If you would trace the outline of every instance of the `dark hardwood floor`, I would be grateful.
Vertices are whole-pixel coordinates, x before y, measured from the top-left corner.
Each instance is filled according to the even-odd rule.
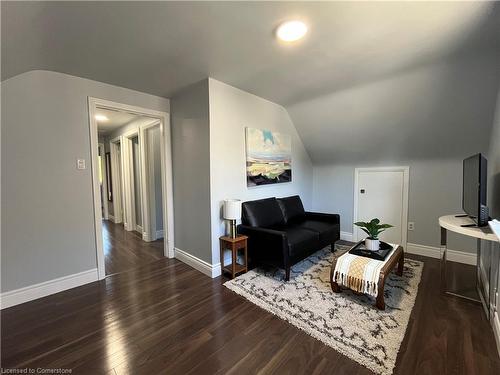
[[[369,370],[225,288],[221,278],[211,279],[177,260],[163,258],[152,263],[108,277],[104,280],[3,310],[1,316],[1,358],[3,368],[71,368],[73,374],[284,374],[372,374]],[[398,358],[395,374],[415,375],[430,374],[500,374],[500,364],[492,331],[479,305],[440,295],[439,287],[439,262],[433,259],[425,259],[425,265],[417,299]],[[458,265],[461,280],[471,279],[473,267]]]
[[[139,233],[134,231],[125,231],[123,224],[116,224],[110,221],[103,220],[103,243],[105,259],[105,269],[106,275],[109,275],[129,270],[155,261],[164,257],[163,252],[163,248],[164,244],[162,239],[151,242],[147,242],[143,241]]]

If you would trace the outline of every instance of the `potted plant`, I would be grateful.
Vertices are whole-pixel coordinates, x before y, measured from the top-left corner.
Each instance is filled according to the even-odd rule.
[[[353,223],[366,233],[370,236],[365,239],[365,245],[368,250],[376,251],[380,249],[380,241],[378,237],[382,232],[389,228],[393,227],[393,225],[387,224],[380,224],[380,220],[378,218],[374,218],[369,222],[359,222]]]

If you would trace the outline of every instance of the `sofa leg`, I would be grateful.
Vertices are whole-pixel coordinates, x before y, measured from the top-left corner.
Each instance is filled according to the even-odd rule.
[[[332,253],[336,251],[335,247],[335,243],[332,243],[331,246],[331,251]]]
[[[290,267],[286,267],[285,270],[285,281],[289,281],[290,277]]]

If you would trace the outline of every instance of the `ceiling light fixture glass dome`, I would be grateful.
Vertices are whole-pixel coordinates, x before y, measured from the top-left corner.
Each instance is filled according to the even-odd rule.
[[[296,41],[304,37],[307,32],[307,27],[302,21],[295,20],[285,22],[278,27],[276,33],[277,37],[281,40],[287,42],[291,42]]]

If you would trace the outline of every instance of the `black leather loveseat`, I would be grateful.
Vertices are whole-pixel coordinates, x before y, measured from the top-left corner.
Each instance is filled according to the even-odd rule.
[[[291,266],[307,257],[313,253],[331,244],[334,250],[334,244],[340,237],[339,215],[319,213],[305,212],[299,195],[283,198],[270,198],[244,202],[242,206],[242,224],[238,226],[238,233],[249,236],[248,243],[249,256],[253,262],[269,264],[285,269],[286,274],[285,281],[289,280]]]

